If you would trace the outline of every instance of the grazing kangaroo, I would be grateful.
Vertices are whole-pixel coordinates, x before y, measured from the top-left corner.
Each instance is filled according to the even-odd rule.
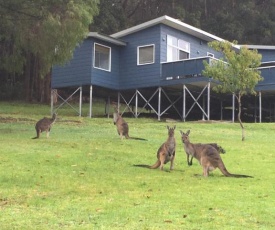
[[[160,167],[160,170],[163,170],[164,164],[165,164],[170,161],[171,162],[170,166],[170,170],[173,170],[174,166],[175,153],[176,143],[174,135],[174,131],[176,127],[170,128],[171,127],[167,126],[168,132],[168,138],[159,148],[157,152],[157,160],[155,164],[151,166],[147,165],[135,165],[133,166],[139,167],[143,167],[151,169],[155,169],[159,167]]]
[[[190,129],[185,133],[181,131],[180,130],[182,140],[186,154],[190,155],[198,160],[201,165],[203,168],[203,174],[205,177],[209,176],[209,171],[211,171],[217,168],[221,169],[220,170],[225,176],[229,177],[233,177],[242,178],[251,177],[251,176],[235,174],[232,174],[228,172],[223,162],[217,149],[211,145],[207,144],[192,144],[189,140]]]
[[[128,124],[122,117],[118,112],[115,112],[113,115],[113,119],[114,125],[118,126],[117,127],[117,131],[121,138],[122,140],[124,136],[127,139],[142,140],[147,141],[146,139],[135,137],[130,137],[129,134],[129,128]]]
[[[207,143],[203,145],[210,145],[214,147],[219,153],[225,154],[226,152],[221,146],[216,143]],[[187,162],[190,167],[192,164],[193,156],[186,153],[187,157]],[[196,143],[197,146],[202,145],[204,144],[198,143]],[[189,157],[191,157],[190,161],[189,158]]]
[[[36,139],[40,137],[40,133],[43,133],[41,132],[46,131],[47,135],[47,139],[49,136],[49,135],[51,127],[56,120],[57,115],[55,112],[52,116],[52,118],[47,118],[45,117],[37,122],[35,126],[36,131],[37,135],[36,137],[35,137],[31,139]]]

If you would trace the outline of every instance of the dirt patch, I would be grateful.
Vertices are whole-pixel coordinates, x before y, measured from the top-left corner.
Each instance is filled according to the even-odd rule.
[[[18,119],[11,117],[1,117],[0,115],[0,122],[3,123],[14,123],[18,121]]]
[[[22,118],[6,117],[0,116],[0,123],[9,123],[24,122],[32,122],[35,120],[27,118]]]

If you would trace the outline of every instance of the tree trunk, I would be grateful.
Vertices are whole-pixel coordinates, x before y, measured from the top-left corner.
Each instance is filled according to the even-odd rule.
[[[237,97],[238,101],[238,120],[240,124],[242,131],[242,141],[246,140],[245,139],[245,130],[243,124],[241,120],[241,111],[242,107],[241,100],[241,94],[239,93]]]
[[[30,80],[31,70],[30,72],[31,66],[30,68],[31,64],[31,54],[28,52],[27,51],[26,58],[25,70],[24,73],[25,71],[24,78],[24,85],[25,99],[26,101],[30,101]]]
[[[43,101],[47,103],[51,102],[50,101],[51,91],[51,72],[47,74],[44,79],[44,96]]]

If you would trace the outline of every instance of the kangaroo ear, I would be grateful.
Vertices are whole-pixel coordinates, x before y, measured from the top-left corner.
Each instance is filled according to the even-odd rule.
[[[186,135],[189,135],[190,134],[190,130],[189,129],[186,133]]]

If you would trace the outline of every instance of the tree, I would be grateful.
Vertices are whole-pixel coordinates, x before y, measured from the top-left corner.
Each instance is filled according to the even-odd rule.
[[[222,93],[232,93],[236,98],[238,102],[238,120],[240,124],[242,131],[242,142],[245,139],[244,128],[243,124],[241,120],[241,111],[242,107],[241,100],[243,95],[249,94],[255,94],[255,87],[262,78],[258,69],[261,63],[261,55],[255,50],[250,50],[245,46],[238,47],[236,40],[232,43],[225,41],[214,41],[209,43],[209,46],[215,50],[223,53],[224,57],[219,61],[214,61],[210,63],[204,62],[205,68],[202,75],[210,77],[217,81],[219,84],[212,89]]]
[[[4,71],[9,74],[15,74],[23,76],[25,80],[25,99],[30,101],[33,97],[40,101],[46,101],[44,96],[49,94],[50,84],[49,75],[52,65],[63,64],[71,58],[75,48],[87,35],[89,31],[89,26],[93,18],[98,12],[97,5],[99,0],[38,0],[34,1],[30,0],[0,0],[0,17],[1,21],[0,28],[0,70]]]

